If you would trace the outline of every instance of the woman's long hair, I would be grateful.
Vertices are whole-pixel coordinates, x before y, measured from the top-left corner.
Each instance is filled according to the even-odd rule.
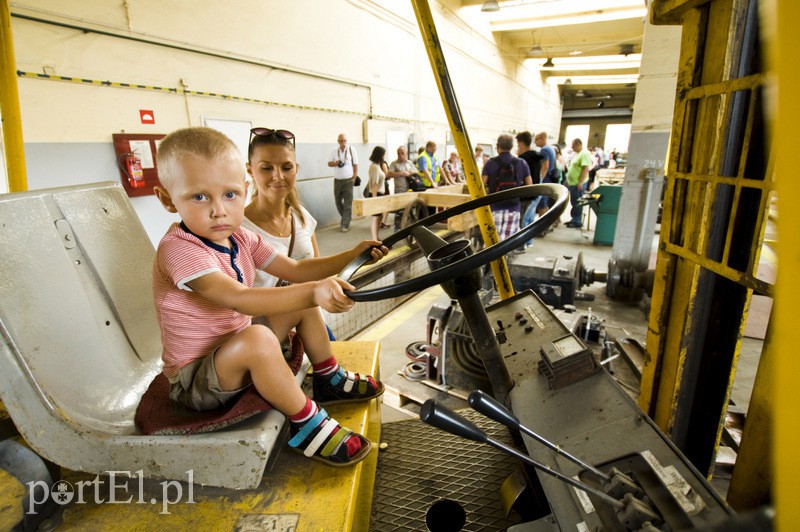
[[[291,140],[282,138],[275,135],[264,136],[254,135],[248,147],[248,161],[251,161],[256,147],[261,146],[278,146],[286,148],[295,153],[295,147]],[[306,221],[302,211],[298,193],[294,185],[284,200],[284,206],[296,213],[302,227],[305,225]],[[258,191],[257,187],[252,187],[254,188],[252,196],[255,198]]]
[[[384,157],[386,152],[385,148],[380,146],[376,146],[373,150],[369,158],[370,161],[380,166],[384,161]]]

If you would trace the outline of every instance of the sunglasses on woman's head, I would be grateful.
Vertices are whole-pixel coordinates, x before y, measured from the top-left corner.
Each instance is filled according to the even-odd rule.
[[[267,128],[258,127],[250,130],[250,139],[248,143],[250,144],[255,136],[267,138],[274,137],[285,140],[290,140],[295,147],[295,138],[294,134],[287,130],[277,129],[279,130]]]

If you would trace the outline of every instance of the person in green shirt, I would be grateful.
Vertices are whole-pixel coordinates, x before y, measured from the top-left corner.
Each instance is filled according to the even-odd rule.
[[[582,140],[578,139],[574,139],[572,143],[572,148],[575,154],[572,159],[569,168],[567,176],[567,181],[572,206],[571,213],[571,220],[564,225],[573,228],[582,228],[582,222],[583,206],[576,205],[588,186],[589,171],[593,163],[591,154],[588,150],[583,148]]]

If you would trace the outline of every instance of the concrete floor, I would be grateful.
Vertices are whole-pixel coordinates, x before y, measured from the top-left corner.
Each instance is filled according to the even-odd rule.
[[[426,340],[427,314],[432,305],[447,306],[450,300],[439,287],[431,287],[387,312],[376,322],[355,334],[352,339],[381,341],[381,378],[388,388],[385,395],[382,419],[384,423],[415,417],[420,404],[426,399],[434,398],[454,408],[465,408],[466,404],[459,396],[464,397],[470,390],[453,390],[449,393],[408,379],[401,373],[409,361],[404,352],[409,343]],[[610,299],[606,295],[604,282],[582,287],[583,292],[594,296],[594,301],[576,301],[575,305],[580,313],[589,310],[604,320],[605,327],[615,335],[633,338],[644,345],[647,337],[647,317],[640,303]],[[594,245],[592,231],[567,228],[563,223],[544,237],[537,238],[534,245],[526,251],[524,259],[511,256],[509,260],[527,260],[533,257],[583,254],[584,266],[605,273],[611,254],[611,247]],[[737,373],[731,395],[736,412],[746,413],[763,343],[763,337],[772,303],[754,298],[751,308],[751,317],[742,346]],[[349,233],[341,233],[336,225],[317,230],[318,240],[322,254],[330,254],[351,247],[361,240],[370,238],[370,217],[353,220]],[[730,453],[723,447],[715,474],[717,489],[724,494],[732,465]],[[774,268],[770,267],[769,254],[765,253],[762,262],[763,278],[774,277]],[[638,394],[638,384],[635,380],[624,385],[635,398]],[[657,233],[653,241],[651,267],[654,266],[658,240]],[[391,230],[382,230],[387,237]]]

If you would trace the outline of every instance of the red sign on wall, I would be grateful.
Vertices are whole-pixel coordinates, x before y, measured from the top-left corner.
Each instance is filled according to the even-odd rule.
[[[155,124],[155,119],[153,110],[139,110],[140,118],[142,124]]]

